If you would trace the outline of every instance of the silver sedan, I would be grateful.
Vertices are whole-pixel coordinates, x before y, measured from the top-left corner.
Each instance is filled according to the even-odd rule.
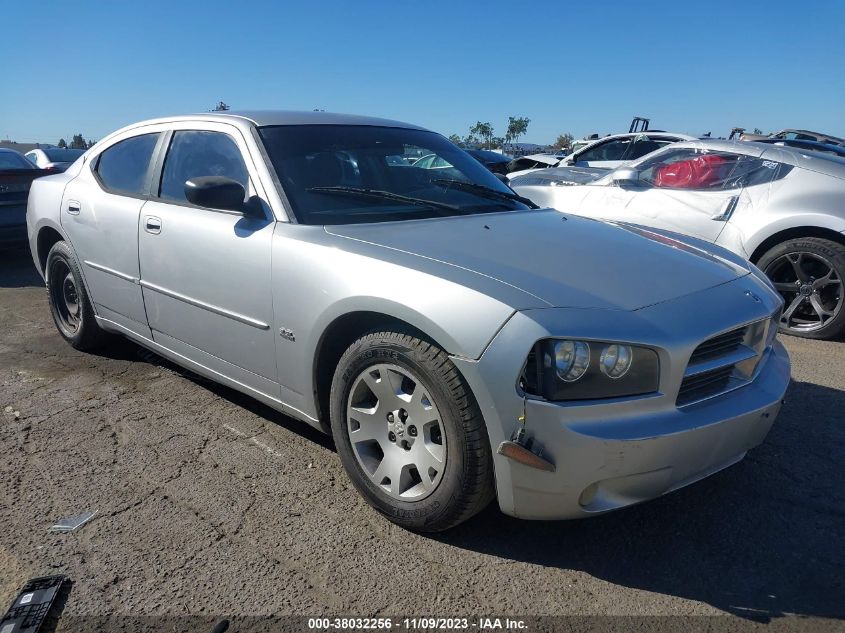
[[[377,119],[319,113],[206,114],[147,121],[113,133],[90,150],[65,173],[37,180],[28,199],[28,230],[33,259],[46,282],[52,314],[61,337],[80,350],[107,345],[115,333],[333,435],[340,458],[354,485],[372,506],[403,527],[424,531],[444,530],[479,512],[495,496],[504,513],[532,519],[585,517],[649,499],[692,483],[736,462],[764,439],[776,416],[789,380],[789,360],[775,333],[783,301],[758,269],[724,249],[651,231],[535,209],[464,152],[439,135],[411,125]],[[417,168],[409,157],[436,155],[439,169]]]

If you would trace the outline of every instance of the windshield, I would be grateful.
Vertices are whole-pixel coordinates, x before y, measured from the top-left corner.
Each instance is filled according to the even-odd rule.
[[[478,162],[440,135],[428,131],[389,127],[348,125],[297,125],[264,127],[259,131],[279,180],[299,223],[329,225],[388,221],[528,209],[528,205],[518,200],[515,193]]]
[[[79,149],[46,149],[42,150],[51,162],[73,162],[86,151],[85,150]]]

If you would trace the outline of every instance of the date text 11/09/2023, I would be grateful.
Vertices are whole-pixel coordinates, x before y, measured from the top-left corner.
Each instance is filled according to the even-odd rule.
[[[471,630],[486,631],[509,630],[527,630],[527,624],[523,619],[488,617],[473,618],[455,617],[446,618],[434,617],[380,618],[340,618],[309,618],[307,625],[309,630],[388,630],[393,629],[413,631],[420,630]]]

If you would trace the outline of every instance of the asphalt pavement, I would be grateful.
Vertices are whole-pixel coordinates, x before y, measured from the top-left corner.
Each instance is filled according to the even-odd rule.
[[[196,377],[124,340],[95,355],[76,352],[57,335],[49,313],[46,293],[26,250],[0,254],[0,614],[30,577],[62,572],[72,580],[57,631],[68,617],[93,615],[242,617],[247,615],[470,616],[516,615],[721,616],[725,622],[799,622],[842,627],[845,616],[845,343],[783,338],[793,360],[793,382],[781,414],[765,442],[740,463],[708,479],[654,501],[597,518],[566,522],[525,522],[503,516],[494,504],[469,522],[445,534],[425,537],[399,529],[374,512],[352,489],[328,437],[245,396]],[[96,517],[74,533],[47,532],[57,518],[94,510]]]

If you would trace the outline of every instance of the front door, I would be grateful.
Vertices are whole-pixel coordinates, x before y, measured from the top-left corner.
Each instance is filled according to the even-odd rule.
[[[172,134],[153,199],[146,203],[140,216],[139,245],[141,285],[153,339],[168,348],[265,395],[278,398],[271,284],[271,242],[275,223],[266,203],[243,139],[236,128],[223,124],[208,124],[208,130],[177,129]],[[204,176],[225,176],[242,183],[252,201],[264,207],[267,218],[248,217],[242,213],[197,207],[188,202],[184,192],[186,180]]]

